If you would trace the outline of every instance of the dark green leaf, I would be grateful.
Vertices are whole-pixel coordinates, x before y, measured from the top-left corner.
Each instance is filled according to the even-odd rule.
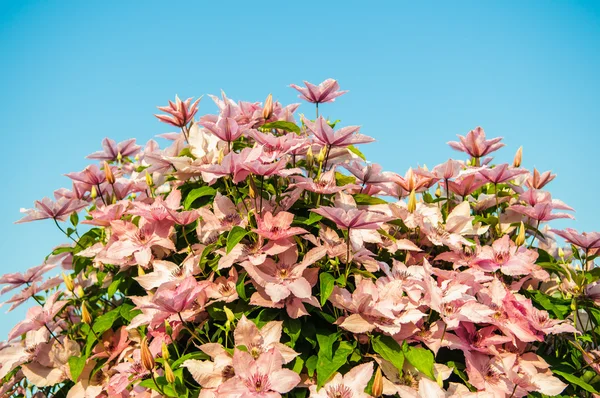
[[[325,304],[332,293],[334,289],[335,285],[335,277],[330,274],[326,272],[321,272],[319,277],[320,283],[320,303],[322,307]]]
[[[377,336],[372,339],[372,342],[374,351],[381,355],[384,359],[392,363],[399,371],[401,373],[403,368],[404,362],[404,357],[403,352],[401,347],[393,338],[388,336],[383,335],[381,336]]]
[[[372,196],[365,194],[357,194],[353,196],[355,200],[358,205],[370,205],[387,204],[388,202],[380,198]]]
[[[73,356],[69,358],[68,362],[70,370],[72,380],[76,383],[78,379],[85,366],[86,362],[86,357],[83,356],[79,357]]]
[[[227,236],[227,253],[229,253],[249,232],[243,228],[238,226],[234,226]]]
[[[584,381],[580,378],[569,373],[557,370],[553,370],[553,373],[557,374],[561,376],[567,381],[572,384],[576,385],[591,393],[599,393],[593,387]]]
[[[413,366],[422,373],[435,381],[435,377],[433,371],[434,358],[433,354],[430,350],[420,347],[409,346],[406,341],[402,347],[403,354],[406,360]]]
[[[197,188],[191,190],[185,198],[184,203],[184,209],[189,210],[197,199],[201,197],[208,196],[214,196],[216,192],[214,188],[206,186]]]
[[[319,353],[317,365],[317,388],[321,388],[334,374],[338,369],[347,363],[348,356],[353,352],[355,347],[348,342],[342,340],[331,359],[321,356],[321,350]]]
[[[286,121],[275,121],[277,122],[273,122],[265,124],[260,128],[267,129],[278,129],[296,133],[299,134],[301,133],[300,127],[298,126],[294,123]]]

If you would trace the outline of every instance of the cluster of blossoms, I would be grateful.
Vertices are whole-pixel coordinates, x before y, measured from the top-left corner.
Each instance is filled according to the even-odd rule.
[[[397,396],[405,398],[456,397],[592,396],[600,387],[600,350],[597,339],[600,322],[600,273],[592,266],[600,247],[600,234],[548,229],[546,222],[559,218],[572,218],[572,209],[542,189],[556,176],[522,168],[520,148],[511,164],[494,162],[489,155],[504,146],[500,138],[488,139],[479,126],[448,145],[465,154],[429,169],[421,167],[399,175],[367,161],[355,145],[374,141],[356,126],[340,127],[319,115],[319,105],[346,93],[330,78],[319,85],[292,86],[303,100],[316,104],[316,117],[294,116],[300,103],[284,106],[269,96],[263,104],[212,97],[220,112],[195,119],[200,99],[170,102],[156,118],[178,129],[162,136],[172,142],[164,150],[152,139],[143,148],[131,140],[119,143],[105,138],[102,151],[87,156],[100,162],[68,175],[73,188],[54,191],[54,199],[42,198],[19,222],[49,219],[72,241],[55,249],[38,267],[0,277],[1,293],[17,292],[4,303],[11,310],[28,301],[33,305],[0,346],[0,395],[16,397],[203,397],[230,398],[297,397],[346,398]],[[558,247],[557,236],[569,242],[569,247]]]

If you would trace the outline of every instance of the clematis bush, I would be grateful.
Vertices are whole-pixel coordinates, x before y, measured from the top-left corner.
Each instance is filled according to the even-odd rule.
[[[30,306],[25,319],[16,324],[0,347],[0,395],[8,397],[197,397],[235,398],[289,397],[350,398],[392,396],[407,397],[592,397],[600,390],[600,274],[593,264],[600,248],[600,234],[550,229],[550,220],[572,217],[573,209],[544,190],[556,175],[521,168],[521,148],[510,164],[490,157],[504,146],[500,137],[489,139],[479,126],[450,144],[458,155],[430,169],[419,167],[399,174],[367,161],[357,146],[374,141],[357,126],[347,126],[319,115],[319,107],[346,93],[330,78],[319,85],[292,86],[307,103],[307,115],[296,115],[299,104],[283,105],[269,96],[264,103],[238,101],[211,96],[220,113],[197,117],[200,99],[172,100],[155,117],[177,130],[161,136],[172,142],[163,149],[152,139],[142,148],[133,139],[119,143],[106,138],[102,150],[87,156],[93,163],[81,171],[67,174],[73,185],[35,203],[18,222],[50,220],[66,235],[66,243],[54,249],[37,267],[0,277],[8,311],[26,303]]]

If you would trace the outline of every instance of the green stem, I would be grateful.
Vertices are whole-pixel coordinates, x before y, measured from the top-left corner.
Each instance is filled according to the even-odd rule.
[[[56,218],[53,218],[53,220],[60,231],[66,236],[70,239],[78,246],[82,249],[85,249],[78,241],[73,238],[61,227],[60,226],[57,221]]]

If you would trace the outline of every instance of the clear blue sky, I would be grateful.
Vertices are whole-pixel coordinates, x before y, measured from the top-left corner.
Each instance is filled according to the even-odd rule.
[[[575,207],[577,220],[552,224],[558,227],[569,226],[588,231],[600,229],[599,188],[600,109],[600,2],[580,1],[330,2],[322,1],[196,2],[132,1],[0,1],[0,130],[3,140],[0,227],[2,231],[0,273],[20,271],[40,263],[45,255],[64,239],[49,220],[16,226],[12,223],[20,217],[19,209],[71,183],[63,174],[83,169],[88,163],[84,156],[99,149],[105,135],[120,141],[135,136],[141,143],[170,129],[153,118],[156,105],[163,105],[176,94],[185,97],[225,91],[232,98],[261,102],[270,92],[284,103],[297,102],[296,92],[286,86],[306,80],[317,83],[331,76],[351,92],[323,108],[323,114],[341,119],[345,125],[358,124],[378,142],[362,147],[369,158],[390,170],[403,173],[411,166],[424,163],[431,166],[457,154],[444,143],[480,124],[490,136],[504,136],[507,147],[498,152],[497,159],[511,161],[516,148],[524,144],[524,166],[557,172],[558,177],[549,187],[554,196]],[[24,308],[7,315],[0,309],[0,340],[24,314]],[[205,97],[199,113],[214,112],[216,107]],[[313,108],[303,104],[300,110],[312,116]]]

